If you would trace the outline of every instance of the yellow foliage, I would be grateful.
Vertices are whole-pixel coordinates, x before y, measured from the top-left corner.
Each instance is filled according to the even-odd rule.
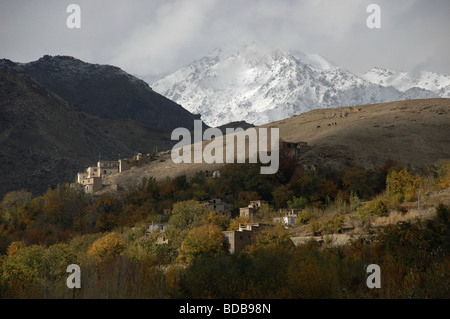
[[[182,244],[182,254],[186,257],[187,261],[191,261],[196,257],[201,255],[218,256],[225,253],[227,248],[226,244],[226,240],[221,230],[218,226],[214,225],[204,225],[193,229],[189,231],[186,238]]]
[[[398,198],[399,202],[406,201],[415,201],[417,198],[417,192],[419,188],[422,179],[418,176],[414,176],[409,173],[407,169],[404,168],[398,171],[394,170],[392,171],[387,178],[387,186],[389,191],[389,195]]]
[[[91,246],[88,251],[88,255],[102,258],[106,256],[117,256],[121,254],[125,247],[126,242],[124,238],[120,233],[112,232],[96,240]]]
[[[362,206],[357,209],[357,215],[361,220],[365,221],[370,219],[374,216],[387,216],[389,213],[388,207],[386,205],[381,199],[376,199]]]
[[[238,230],[240,224],[245,224],[250,222],[250,219],[245,217],[238,216],[230,220],[230,223],[227,230]]]
[[[440,161],[438,165],[438,179],[437,186],[441,189],[443,189],[450,188],[450,161]]]
[[[15,241],[11,243],[7,249],[7,255],[10,257],[14,255],[21,249],[25,248],[26,246],[26,244],[22,241]]]

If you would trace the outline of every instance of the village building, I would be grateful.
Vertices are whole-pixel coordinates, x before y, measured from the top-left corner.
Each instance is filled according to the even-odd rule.
[[[296,157],[294,158],[300,159],[300,156],[304,153],[310,149],[310,148],[307,144],[307,142],[289,142],[282,140],[281,139],[279,145],[280,149],[280,153],[284,153],[291,157]]]
[[[246,207],[240,208],[240,217],[242,217],[248,219],[253,220],[255,215],[259,210],[260,209],[262,204],[265,203],[266,203],[266,201],[260,200],[252,200],[254,201],[250,201],[249,205]]]
[[[283,225],[289,226],[296,225],[298,220],[298,213],[301,211],[298,209],[280,209],[279,211],[280,217],[276,217],[272,220],[277,223],[281,223]]]
[[[82,184],[82,180],[87,179],[89,177],[89,173],[85,171],[86,172],[79,172],[77,175],[76,179],[76,183],[81,184]]]
[[[210,211],[214,211],[217,215],[228,217],[231,217],[232,213],[233,206],[222,200],[217,198],[209,200],[203,201],[209,208]]]
[[[87,193],[93,193],[98,191],[102,189],[102,182],[101,177],[87,177],[89,178],[82,179],[80,183],[83,187],[84,191]]]
[[[152,222],[152,223],[148,225],[147,234],[150,234],[156,232],[160,234],[158,235],[156,243],[159,244],[170,244],[170,242],[166,236],[165,233],[166,229],[169,227],[169,223],[165,222],[160,223],[156,223]]]
[[[99,171],[100,176],[107,175],[119,172],[119,162],[117,161],[108,161],[102,160],[97,163],[97,167]]]
[[[253,220],[256,213],[257,213],[257,209],[256,208],[248,207],[242,207],[244,208],[240,208],[240,217],[245,218],[251,220]]]
[[[149,233],[156,231],[161,232],[159,233],[164,233],[167,228],[169,225],[170,224],[166,222],[156,223],[152,222],[152,223],[148,225],[147,233],[148,232]]]
[[[131,158],[119,159],[118,164],[119,168],[119,172],[123,172],[124,171],[129,170],[133,167],[137,166],[141,166],[149,163],[152,161],[156,160],[156,155],[147,154],[143,155],[142,153],[139,153]]]
[[[89,178],[92,177],[100,177],[100,169],[96,166],[91,166],[93,167],[88,167],[86,170],[86,171],[88,175],[87,177]]]
[[[98,191],[102,189],[102,177],[110,174],[117,173],[119,168],[118,161],[107,161],[103,160],[98,162],[96,166],[91,166],[85,169],[85,171],[77,173],[76,179],[76,183],[81,184],[86,193],[93,193]]]
[[[234,254],[232,253],[237,253],[241,251],[246,247],[255,243],[257,236],[261,230],[268,229],[274,226],[268,224],[254,223],[250,224],[240,224],[238,230],[222,231],[223,234],[227,240],[228,244],[229,253]]]

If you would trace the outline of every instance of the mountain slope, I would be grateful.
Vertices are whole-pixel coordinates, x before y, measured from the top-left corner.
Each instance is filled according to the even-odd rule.
[[[54,92],[68,102],[75,105],[81,110],[87,113],[101,118],[114,119],[131,119],[151,127],[166,130],[172,130],[178,127],[192,128],[194,121],[200,116],[192,114],[176,103],[153,91],[146,82],[128,74],[117,67],[86,63],[72,57],[64,56],[46,56],[36,61],[28,63],[16,63],[6,59],[0,60],[0,69],[11,69],[17,72],[29,75],[42,85]]]
[[[225,57],[219,51],[195,61],[189,65],[153,83],[152,87],[157,91],[180,104],[192,112],[202,114],[202,118],[209,126],[218,126],[229,122],[245,120],[247,122],[258,125],[285,118],[317,108],[359,105],[407,99],[415,97],[426,98],[438,97],[435,93],[426,90],[406,92],[401,92],[393,87],[387,87],[367,81],[343,68],[337,66],[322,56],[298,52],[286,53],[282,51],[262,44],[255,43],[243,48],[231,56]]]
[[[368,105],[322,109],[313,110],[290,118],[260,126],[268,128],[279,128],[280,138],[288,142],[307,142],[311,148],[301,156],[301,162],[306,165],[329,166],[344,170],[356,166],[373,169],[382,167],[388,159],[404,165],[419,170],[434,164],[441,159],[450,159],[450,99],[434,99],[410,100]],[[216,163],[209,164],[203,163],[185,163],[175,164],[168,153],[164,158],[133,170],[109,176],[106,183],[118,184],[126,188],[139,184],[143,177],[153,177],[157,179],[163,179],[167,177],[175,177],[182,174],[191,175],[200,170],[211,172],[220,168],[224,164]]]
[[[303,160],[305,164],[328,165],[345,169],[352,166],[358,166],[374,169],[381,166],[388,160],[392,160],[415,169],[419,169],[434,164],[441,159],[450,159],[450,99],[437,98],[434,99],[408,100],[360,106],[325,109],[318,109],[288,119],[268,124],[263,127],[278,127],[282,138],[291,142],[306,141],[311,146],[311,150],[306,153]]]
[[[91,163],[102,153],[105,157],[115,155],[113,151],[127,153],[126,147],[117,143],[86,123],[84,115],[80,112],[75,110],[63,100],[27,76],[8,71],[0,71],[0,160],[2,164],[0,195],[7,191],[23,187],[36,192],[41,192],[47,189],[50,185],[59,181],[71,182],[74,178],[76,171]]]
[[[174,144],[170,140],[170,133],[149,128],[132,120],[122,120],[102,119],[83,113],[28,76],[7,70],[0,70],[0,160],[2,167],[0,174],[0,198],[8,191],[25,188],[36,194],[41,194],[50,186],[73,181],[77,172],[88,166],[95,165],[99,155],[104,159],[116,159],[134,155],[138,152],[152,152],[157,146],[159,150],[168,149]]]

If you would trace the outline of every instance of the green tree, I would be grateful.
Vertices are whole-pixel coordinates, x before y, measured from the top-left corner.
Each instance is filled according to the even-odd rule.
[[[302,196],[300,197],[295,197],[287,202],[289,210],[290,209],[303,209],[307,207],[309,203],[308,199]]]

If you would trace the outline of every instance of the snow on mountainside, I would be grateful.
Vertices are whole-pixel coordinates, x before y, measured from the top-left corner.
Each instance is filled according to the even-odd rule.
[[[373,83],[385,86],[392,86],[401,91],[407,91],[413,89],[419,89],[431,91],[437,94],[438,96],[448,98],[450,97],[450,75],[439,74],[432,72],[422,71],[415,75],[407,72],[403,72],[386,69],[375,67],[370,70],[363,75],[363,78]]]
[[[258,43],[254,43],[243,48],[230,56],[224,56],[220,50],[199,59],[171,74],[151,84],[155,91],[180,104],[192,113],[201,114],[204,122],[211,126],[219,126],[226,123],[245,120],[246,122],[258,125],[282,119],[317,108],[359,105],[407,99],[417,94],[422,98],[436,97],[435,93],[425,90],[402,92],[392,86],[386,87],[377,83],[373,83],[336,65],[325,58],[314,54],[307,54],[296,51],[289,53]]]

